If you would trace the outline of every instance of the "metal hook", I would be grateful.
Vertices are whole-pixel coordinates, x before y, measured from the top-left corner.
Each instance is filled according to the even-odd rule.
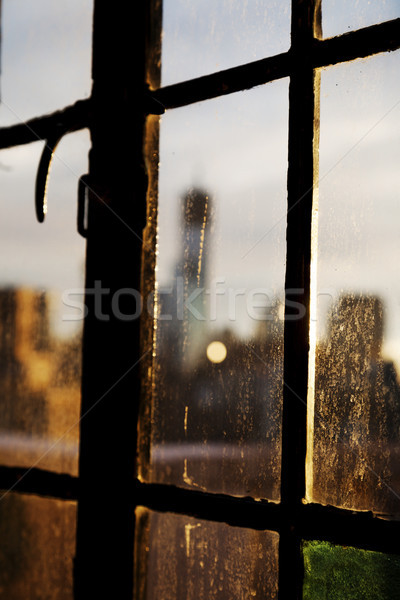
[[[35,196],[35,202],[36,216],[39,223],[43,223],[47,212],[47,187],[51,164],[54,152],[58,144],[65,132],[59,132],[59,131],[46,141],[39,164],[36,181]]]

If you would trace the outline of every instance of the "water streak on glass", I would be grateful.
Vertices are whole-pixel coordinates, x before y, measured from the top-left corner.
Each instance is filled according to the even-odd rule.
[[[400,513],[400,282],[399,262],[400,248],[399,162],[400,90],[397,74],[400,66],[400,53],[396,52],[324,70],[321,78],[320,184],[317,280],[317,340],[315,375],[314,444],[309,440],[308,457],[313,466],[313,475],[308,481],[308,495],[310,500],[342,507],[386,513]]]
[[[136,572],[137,578],[136,600],[238,600],[246,600],[250,598],[275,600],[277,596],[278,562],[278,534],[267,531],[255,531],[173,514],[161,514],[139,507],[137,514],[136,541]]]
[[[33,465],[46,469],[77,474],[80,400],[81,338],[82,331],[85,243],[76,230],[77,174],[86,173],[89,144],[89,133],[84,131],[64,137],[56,152],[48,186],[48,213],[44,224],[38,224],[35,218],[34,201],[35,175],[43,146],[42,142],[3,151],[0,156],[0,185],[2,192],[0,205],[0,462],[7,465],[29,467]]]
[[[73,600],[73,560],[75,552],[76,522],[76,503],[32,496],[0,492],[1,496],[0,509],[0,596],[9,600]]]
[[[280,81],[251,91],[168,112],[161,119],[157,248],[156,252],[155,337],[152,378],[152,403],[151,427],[150,473],[145,473],[146,461],[142,456],[141,475],[144,479],[211,491],[280,500],[280,441],[283,355],[283,296],[285,269],[287,138],[287,81]]]
[[[400,6],[398,0],[357,0],[349,2],[348,0],[322,0],[322,24],[324,37],[328,38],[361,28],[398,18],[400,17]]]
[[[51,0],[2,0],[1,11],[1,26],[2,30],[1,47],[1,86],[0,121],[2,126],[22,122],[27,119],[63,108],[79,99],[89,97],[91,90],[91,47],[93,0],[68,0],[68,2],[55,2]]]
[[[371,551],[367,551],[350,547],[343,547],[320,541],[312,541],[303,543],[304,571],[303,600],[341,600],[345,599],[358,600],[392,600],[398,597],[400,582],[400,557]]]
[[[165,0],[163,4],[162,29],[162,61],[161,82],[164,86],[264,58],[288,50],[290,43],[290,0],[260,0],[256,2],[233,2],[229,0]]]

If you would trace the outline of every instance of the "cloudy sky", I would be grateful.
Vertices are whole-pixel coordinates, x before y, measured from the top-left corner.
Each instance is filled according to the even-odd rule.
[[[87,131],[67,135],[60,144],[53,162],[48,191],[48,214],[43,225],[37,224],[34,209],[34,194],[36,173],[43,146],[43,141],[0,152],[0,212],[0,285],[5,286],[26,286],[41,290],[54,291],[55,318],[59,330],[68,331],[72,327],[59,322],[62,315],[61,294],[64,289],[82,287],[85,244],[76,231],[76,209],[77,181],[79,176],[87,172],[87,155],[89,148],[89,136]],[[54,111],[90,95],[91,85],[91,46],[92,0],[71,0],[61,3],[50,0],[3,0],[2,6],[1,85],[0,126],[23,122],[27,119]]]
[[[386,353],[400,365],[400,264],[400,174],[398,166],[400,159],[400,87],[397,75],[400,67],[400,51],[324,70],[321,79],[321,119],[318,281],[319,290],[332,290],[336,293],[347,292],[378,294],[385,304],[386,322]]]
[[[234,0],[164,0],[163,31],[163,53],[162,84],[166,85],[259,59],[286,51],[290,45],[290,0],[242,0],[238,2]],[[322,21],[324,37],[329,37],[398,17],[400,12],[398,0],[322,0]]]
[[[216,216],[211,275],[236,288],[262,287],[279,295],[283,293],[285,265],[285,211],[286,203],[288,82],[283,80],[230,96],[167,112],[161,119],[159,282],[164,285],[171,276],[179,251],[178,207],[180,198],[190,186],[199,185],[205,188],[213,200]],[[385,353],[400,365],[400,273],[396,258],[400,252],[399,201],[399,116],[400,87],[398,83],[399,51],[324,70],[321,77],[321,117],[318,281],[319,304],[317,333],[324,337],[326,311],[342,292],[378,294],[385,303],[386,321]],[[167,0],[165,4],[162,82],[166,84],[234,65],[286,50],[289,44],[290,12],[286,2],[251,2],[235,3],[229,1],[193,3],[186,0]],[[400,5],[397,1],[375,2],[324,1],[323,6],[323,30],[326,37],[400,16]],[[235,325],[243,335],[250,335],[256,324],[248,316],[243,302]],[[221,316],[221,322],[226,322],[226,311]]]
[[[279,295],[284,290],[288,85],[287,79],[244,92],[168,112],[161,118],[159,283],[168,283],[178,254],[179,227],[176,220],[179,198],[193,185],[203,186],[211,196],[215,211],[214,252],[210,267],[211,276],[225,279],[226,286],[251,288],[262,287]],[[398,200],[399,116],[398,53],[394,53],[326,70],[322,73],[321,108],[320,223],[318,265],[318,283],[321,293],[354,290],[381,294],[387,306],[387,344],[393,358],[400,356],[400,285],[396,258],[399,247],[397,222]],[[49,211],[44,226],[35,222],[33,201],[34,183],[43,142],[0,152],[1,209],[0,230],[0,284],[62,290],[83,285],[84,242],[76,232],[76,179],[87,170],[88,134],[83,132],[69,135],[61,143],[53,165],[49,187]],[[72,0],[62,4],[53,0],[3,0],[0,125],[4,126],[55,110],[91,94],[90,57],[92,0]],[[164,85],[288,50],[290,40],[290,1],[254,0],[237,3],[230,0],[164,0],[163,60],[162,79]],[[399,16],[398,0],[348,2],[323,0],[323,30],[326,37]],[[245,317],[243,305],[239,328],[244,335],[250,334],[255,323]],[[324,334],[323,317],[327,305],[325,295],[321,304],[320,336]]]

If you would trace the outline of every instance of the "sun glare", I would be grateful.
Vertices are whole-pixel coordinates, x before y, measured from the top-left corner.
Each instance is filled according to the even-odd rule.
[[[220,363],[224,361],[227,355],[227,348],[222,342],[218,341],[213,341],[208,345],[206,353],[207,353],[207,357],[211,362],[216,363]]]

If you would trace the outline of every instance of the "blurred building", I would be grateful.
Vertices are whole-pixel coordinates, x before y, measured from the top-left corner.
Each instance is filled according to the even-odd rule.
[[[34,463],[36,458],[35,443],[39,454],[61,437],[60,444],[54,447],[56,470],[75,471],[78,448],[78,427],[68,431],[71,426],[79,421],[80,399],[80,366],[81,352],[80,335],[73,339],[60,339],[51,332],[48,299],[45,293],[27,289],[10,289],[0,289],[0,451],[3,464],[21,464],[28,467],[30,458]]]
[[[384,307],[382,301],[374,296],[349,294],[340,298],[331,311],[327,338],[317,347],[314,422],[314,488],[323,501],[335,505],[375,507],[378,511],[389,512],[399,509],[399,501],[393,489],[400,490],[400,468],[399,461],[400,439],[400,389],[394,365],[382,357],[382,349],[384,326]]]
[[[210,490],[223,486],[224,481],[240,493],[245,489],[257,496],[279,497],[280,424],[282,400],[283,349],[283,323],[274,308],[250,340],[241,339],[232,330],[218,331],[215,322],[210,322],[208,289],[210,260],[214,248],[212,235],[213,219],[212,202],[205,191],[195,189],[189,191],[182,200],[181,234],[178,246],[181,250],[170,286],[158,290],[158,312],[156,320],[156,347],[152,418],[152,454],[153,478],[162,482],[164,477],[181,482],[183,472],[186,483],[193,482]],[[223,350],[221,357],[213,357],[208,350],[213,343],[218,343]]]
[[[173,359],[175,367],[179,365],[179,370],[190,370],[195,365],[204,345],[207,332],[208,308],[206,290],[208,283],[210,254],[213,219],[213,212],[212,201],[207,192],[199,188],[192,188],[181,198],[180,238],[177,243],[181,251],[176,263],[173,277],[169,286],[158,289],[158,318],[162,324],[157,336],[157,345],[167,345],[174,348]]]

